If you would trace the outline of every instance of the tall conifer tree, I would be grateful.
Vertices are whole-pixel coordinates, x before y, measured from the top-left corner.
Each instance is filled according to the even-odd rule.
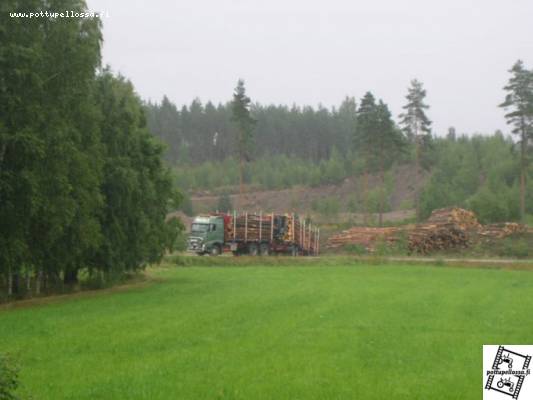
[[[431,134],[431,121],[427,118],[425,111],[430,107],[423,102],[426,96],[426,92],[421,82],[415,79],[411,81],[411,85],[408,89],[407,100],[407,104],[403,107],[404,113],[400,114],[400,123],[409,141],[415,145],[416,178],[417,182],[415,186],[415,202],[417,219],[420,219],[420,192],[418,188],[421,177],[421,169],[423,162],[424,153],[428,150]]]
[[[500,106],[508,111],[505,115],[508,124],[513,125],[512,133],[518,136],[518,144],[520,147],[520,214],[522,222],[525,222],[526,196],[526,189],[527,171],[529,163],[529,148],[528,144],[529,140],[533,140],[533,72],[526,69],[522,61],[518,60],[510,70],[511,76],[508,83],[504,88],[507,93],[505,100]]]
[[[244,83],[243,79],[239,79],[233,96],[232,107],[232,119],[237,127],[237,147],[239,162],[239,206],[241,205],[243,189],[244,173],[244,163],[250,160],[253,140],[253,133],[256,122],[251,116],[250,109],[251,100],[246,94]]]

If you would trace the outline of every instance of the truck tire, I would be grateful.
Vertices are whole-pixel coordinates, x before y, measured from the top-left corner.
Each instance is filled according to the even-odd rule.
[[[210,256],[217,256],[221,254],[221,249],[219,245],[218,244],[214,244],[216,245],[213,245],[209,252]]]
[[[253,243],[250,243],[248,246],[248,254],[251,256],[257,256],[258,254],[258,248],[257,244]]]
[[[270,252],[270,248],[268,244],[266,243],[262,243],[259,248],[259,254],[262,256],[269,256]]]

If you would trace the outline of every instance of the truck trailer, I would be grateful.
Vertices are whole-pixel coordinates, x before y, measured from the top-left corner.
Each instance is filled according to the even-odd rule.
[[[228,251],[235,255],[266,256],[272,254],[286,254],[294,256],[303,255],[319,255],[319,229],[301,219],[295,214],[287,214],[239,213],[225,214],[218,213],[196,216],[192,223],[187,245],[188,251],[201,255],[207,254],[216,256]]]

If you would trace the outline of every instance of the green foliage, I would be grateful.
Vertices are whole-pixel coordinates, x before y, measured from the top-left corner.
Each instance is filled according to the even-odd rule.
[[[166,211],[179,205],[180,195],[174,190],[169,170],[162,165],[163,148],[146,129],[146,122],[141,103],[130,83],[106,70],[97,75],[101,60],[100,51],[102,40],[100,19],[94,18],[9,18],[8,11],[46,10],[60,3],[37,0],[24,3],[9,0],[2,3],[0,27],[0,195],[0,281],[8,297],[23,295],[22,274],[33,287],[44,281],[49,287],[76,284],[80,270],[101,271],[110,276],[128,270],[135,270],[162,257],[166,245],[176,234],[178,227],[165,224]],[[61,3],[61,8],[81,12],[86,11],[85,1],[67,0]]]
[[[266,189],[278,189],[292,187],[296,185],[317,186],[323,184],[337,184],[343,181],[350,173],[346,168],[350,168],[350,164],[334,149],[331,158],[317,163],[298,158],[281,155],[260,158],[249,163],[247,170],[248,175],[246,181],[251,184],[260,186]],[[182,189],[203,190],[210,190],[223,186],[233,186],[239,183],[238,169],[239,170],[238,162],[231,157],[221,162],[208,162],[193,166],[180,166],[174,168],[174,174],[177,185]]]
[[[324,197],[326,198],[317,199],[313,200],[311,206],[312,210],[326,217],[332,218],[338,215],[340,211],[340,203],[336,197]]]
[[[225,192],[219,196],[217,203],[217,211],[226,213],[230,212],[234,209],[231,200],[230,196]]]
[[[239,158],[248,160],[251,156],[253,136],[253,130],[257,121],[251,117],[250,110],[251,100],[246,94],[244,83],[243,79],[239,79],[233,96],[233,100],[231,104],[232,108],[232,119],[235,123],[237,127],[237,138],[236,140]]]
[[[532,152],[528,142],[533,140],[533,70],[526,69],[522,61],[518,60],[509,71],[512,75],[508,83],[504,88],[507,92],[505,100],[500,106],[508,112],[505,115],[508,124],[513,125],[512,133],[516,135],[518,139],[520,166],[520,175],[521,175],[519,196],[520,206],[520,215],[522,222],[525,222],[526,214],[526,181]]]
[[[104,175],[102,186],[106,207],[101,216],[101,220],[105,241],[96,254],[95,265],[100,265],[107,271],[114,269],[121,271],[135,270],[146,264],[159,261],[163,255],[165,247],[174,247],[168,244],[181,228],[175,224],[169,227],[165,222],[165,217],[170,208],[178,205],[181,199],[173,189],[170,171],[162,165],[163,147],[155,141],[145,128],[144,117],[140,100],[134,93],[132,85],[121,77],[115,77],[107,70],[97,80],[98,94],[98,102],[102,107],[102,141],[107,150],[104,162]]]
[[[504,186],[500,186],[498,190],[493,190],[487,185],[482,187],[471,197],[466,202],[467,208],[475,212],[478,219],[481,223],[500,222],[516,220],[519,218],[518,207],[516,207],[516,201],[513,200],[517,198],[518,192],[515,186],[511,188]]]
[[[6,354],[0,353],[0,400],[16,400],[20,398],[14,394],[19,386],[19,372],[17,367],[11,357]]]
[[[505,257],[509,257],[526,258],[533,257],[533,250],[532,243],[525,238],[515,237],[509,237],[504,239],[501,245],[499,248],[498,255]]]
[[[424,112],[430,107],[423,102],[426,96],[426,91],[420,81],[413,79],[408,89],[408,93],[406,97],[407,103],[403,108],[405,110],[400,116],[400,122],[407,137],[411,143],[416,143],[423,144],[419,137],[429,135],[431,131],[431,122]]]
[[[421,194],[421,208],[422,216],[427,218],[433,209],[450,206],[462,206],[473,210],[483,223],[519,220],[518,183],[519,162],[513,156],[513,142],[499,134],[491,136],[485,136],[461,137],[456,140],[440,139],[435,143],[438,156],[430,179]]]
[[[347,253],[349,253],[360,256],[363,255],[367,255],[368,251],[366,249],[363,245],[355,244],[348,244],[343,246],[343,250]]]
[[[183,199],[179,205],[179,206],[178,210],[182,211],[185,214],[190,217],[194,216],[194,211],[192,201],[190,195],[185,191],[183,194]]]
[[[388,196],[388,192],[386,188],[382,187],[378,187],[368,191],[368,202],[366,210],[371,213],[387,212],[391,210],[390,202],[386,201],[381,205],[382,199],[389,197]]]

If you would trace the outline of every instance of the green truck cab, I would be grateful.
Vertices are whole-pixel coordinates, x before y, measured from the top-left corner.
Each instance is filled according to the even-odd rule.
[[[214,255],[218,255],[222,253],[224,244],[224,218],[221,216],[198,216],[192,221],[191,230],[188,241],[188,251],[194,252],[200,255],[207,254]]]

